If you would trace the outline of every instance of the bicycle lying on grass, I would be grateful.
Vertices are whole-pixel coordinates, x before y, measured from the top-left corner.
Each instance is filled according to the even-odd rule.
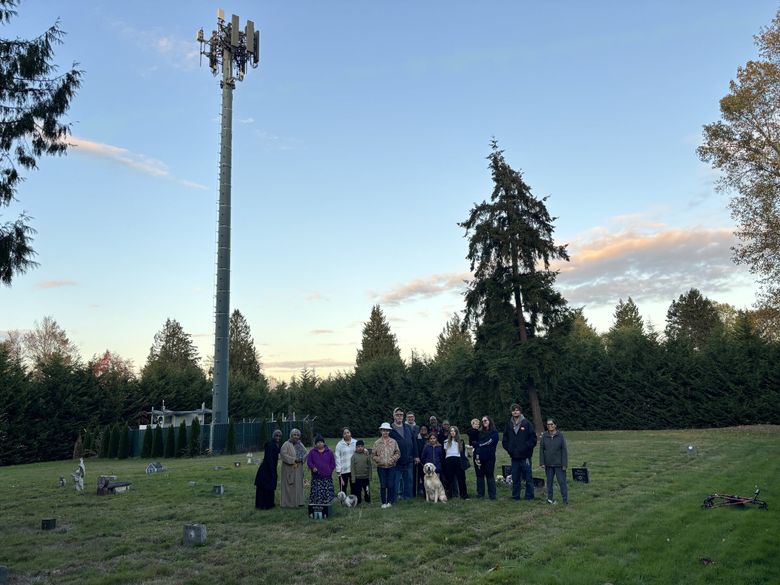
[[[734,495],[716,494],[712,494],[706,497],[703,502],[702,507],[706,509],[718,507],[731,506],[737,506],[754,505],[761,509],[768,509],[768,503],[757,498],[761,489],[757,488],[752,498],[743,497]]]

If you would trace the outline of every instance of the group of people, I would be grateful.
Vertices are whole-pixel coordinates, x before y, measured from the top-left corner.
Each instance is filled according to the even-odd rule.
[[[496,500],[496,451],[499,444],[499,433],[491,418],[486,415],[472,420],[465,434],[469,442],[467,447],[458,428],[445,419],[439,427],[437,417],[431,416],[427,424],[416,425],[415,414],[396,407],[393,413],[393,423],[383,422],[379,428],[380,436],[369,450],[363,440],[354,440],[349,428],[345,428],[334,450],[330,449],[321,435],[315,435],[313,448],[308,451],[302,442],[300,429],[292,429],[288,440],[281,444],[282,432],[276,429],[266,445],[264,458],[255,477],[257,509],[269,509],[274,507],[278,462],[281,457],[281,507],[304,506],[304,468],[308,467],[311,474],[309,504],[329,505],[335,498],[334,471],[336,475],[338,491],[356,496],[358,503],[370,503],[370,482],[374,465],[379,479],[381,508],[389,508],[398,501],[425,495],[423,487],[424,465],[431,462],[442,480],[447,497],[469,498],[465,472],[473,461],[476,478],[476,496]],[[566,440],[553,419],[546,419],[546,429],[539,439],[530,420],[524,418],[520,405],[512,403],[501,444],[511,459],[512,498],[520,501],[523,482],[525,500],[532,500],[535,496],[532,469],[533,452],[539,444],[539,465],[546,471],[547,503],[553,504],[553,479],[557,481],[564,505],[568,503],[568,492],[565,472],[568,464]]]

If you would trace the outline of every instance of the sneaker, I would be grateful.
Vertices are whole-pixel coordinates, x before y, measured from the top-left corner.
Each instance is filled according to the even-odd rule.
[[[551,499],[546,499],[547,503],[551,505],[555,505],[556,503],[556,501]]]

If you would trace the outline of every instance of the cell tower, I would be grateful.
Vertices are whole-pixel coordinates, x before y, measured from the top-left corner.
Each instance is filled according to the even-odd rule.
[[[252,21],[248,21],[243,32],[239,28],[239,17],[233,14],[229,23],[225,21],[223,9],[217,11],[217,29],[213,30],[209,38],[205,39],[203,28],[196,33],[201,55],[207,57],[213,75],[217,76],[220,69],[222,74],[220,85],[222,90],[218,228],[215,316],[215,338],[212,413],[212,425],[228,423],[228,394],[230,262],[231,209],[232,106],[233,94],[236,80],[243,81],[248,66],[258,67],[260,39]],[[213,449],[213,425],[210,437],[210,448]]]

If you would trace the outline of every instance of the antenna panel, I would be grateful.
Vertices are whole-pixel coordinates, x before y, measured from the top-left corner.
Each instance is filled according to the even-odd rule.
[[[217,11],[217,18],[220,20],[224,21],[224,10],[221,8],[220,7]]]
[[[236,15],[232,15],[231,22],[231,45],[234,47],[238,47],[240,43],[239,38],[239,17]]]
[[[255,39],[254,32],[254,22],[248,19],[245,30],[246,46],[247,53],[251,55],[254,54],[254,43]]]
[[[254,33],[254,46],[253,57],[255,65],[259,64],[260,58],[260,31],[256,30]]]

